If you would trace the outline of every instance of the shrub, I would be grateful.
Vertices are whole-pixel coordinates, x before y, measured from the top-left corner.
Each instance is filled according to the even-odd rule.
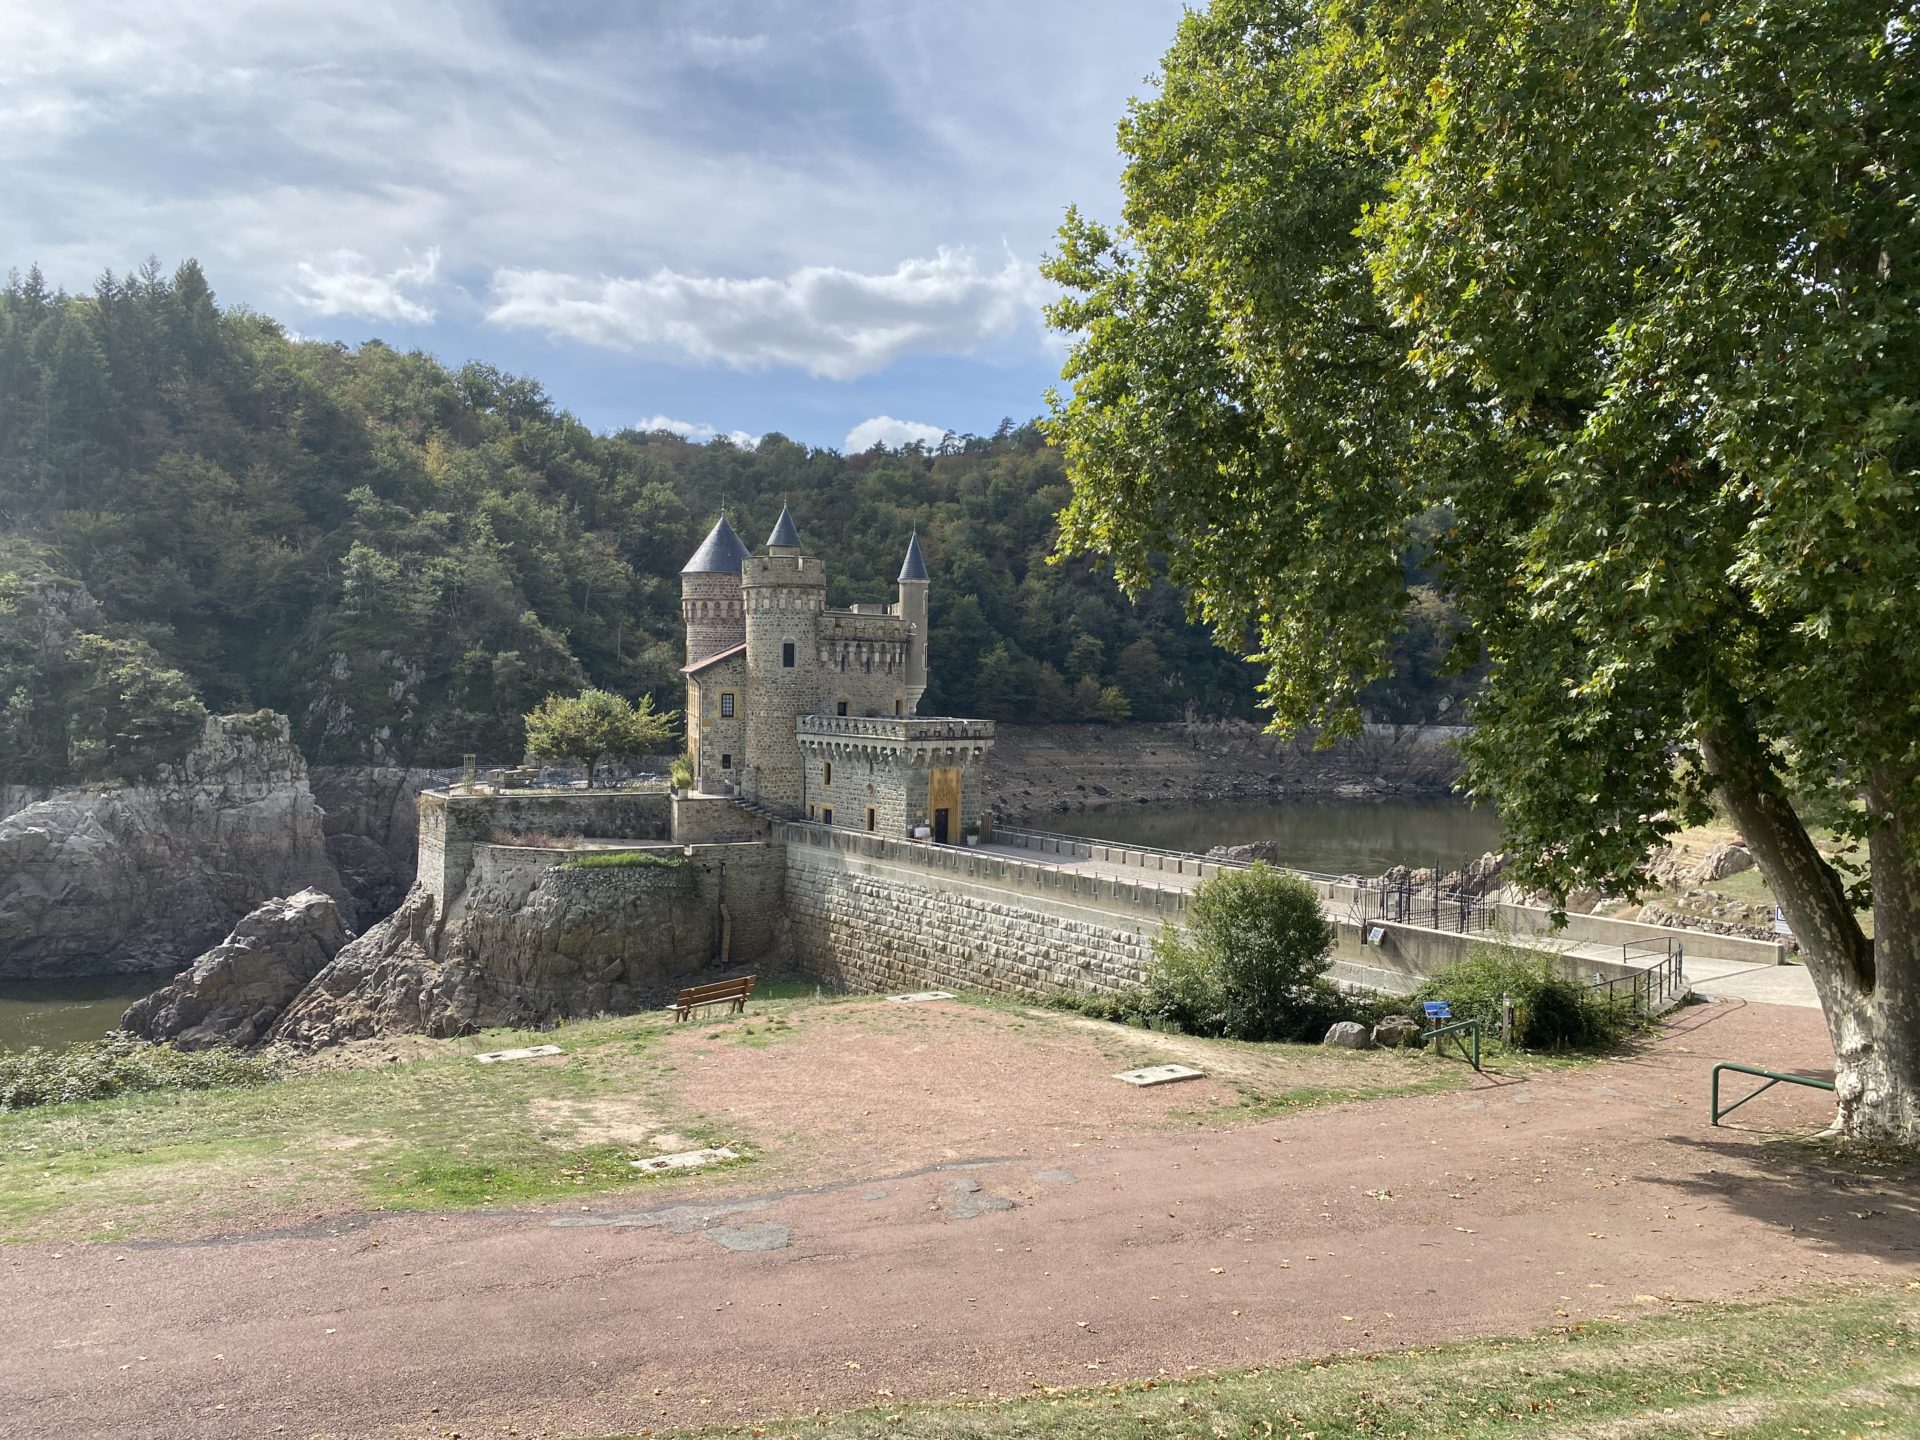
[[[1503,996],[1511,996],[1515,1006],[1513,1043],[1527,1049],[1601,1048],[1616,1043],[1639,1023],[1637,1013],[1557,970],[1551,957],[1498,940],[1474,945],[1467,957],[1430,978],[1417,992],[1416,1001],[1441,1000],[1448,1002],[1455,1020],[1479,1019],[1484,1035],[1498,1034]]]
[[[100,1041],[78,1042],[58,1051],[35,1046],[23,1052],[0,1054],[0,1112],[50,1104],[101,1099],[132,1092],[167,1090],[196,1090],[261,1084],[273,1077],[269,1063],[227,1048],[184,1052],[164,1043],[150,1043],[123,1032],[114,1032]]]
[[[564,863],[564,868],[575,869],[645,868],[676,869],[686,863],[682,856],[640,851],[609,851],[583,854]]]
[[[1307,1038],[1324,1017],[1341,1013],[1342,998],[1324,978],[1335,937],[1316,890],[1301,877],[1257,862],[1247,870],[1224,872],[1197,887],[1190,904],[1187,931],[1166,930],[1157,941],[1140,1003],[1145,1014],[1168,1021],[1193,1033],[1251,1040]]]

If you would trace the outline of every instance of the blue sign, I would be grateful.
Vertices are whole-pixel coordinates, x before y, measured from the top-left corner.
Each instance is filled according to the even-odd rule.
[[[1443,1001],[1431,1001],[1423,1003],[1423,1009],[1426,1016],[1431,1019],[1445,1019],[1450,1018],[1450,1003]]]

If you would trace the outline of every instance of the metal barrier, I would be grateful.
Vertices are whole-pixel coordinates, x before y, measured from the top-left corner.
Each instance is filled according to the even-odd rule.
[[[1468,1059],[1476,1072],[1481,1071],[1481,1024],[1477,1018],[1470,1018],[1428,1030],[1425,1038],[1433,1045],[1436,1054],[1443,1053],[1444,1048],[1440,1043],[1444,1037],[1470,1031],[1472,1042],[1470,1055],[1465,1039],[1455,1040],[1463,1059]]]
[[[1661,1012],[1686,993],[1682,947],[1675,939],[1665,941],[1665,957],[1657,962],[1648,964],[1628,975],[1596,980],[1588,986],[1589,991],[1604,990],[1610,1002],[1620,1002],[1622,987],[1626,990],[1626,1003],[1630,1003],[1644,1016],[1652,1016]],[[1634,964],[1636,954],[1650,957],[1661,953],[1660,948],[1647,941],[1622,946],[1622,964]]]
[[[1716,1127],[1725,1115],[1779,1083],[1788,1083],[1833,1092],[1835,1087],[1832,1081],[1796,1074],[1771,1071],[1730,1062],[1715,1064],[1711,1073],[1710,1092],[1711,1123]],[[1720,1104],[1720,1077],[1723,1070],[1764,1078],[1767,1082],[1723,1109]]]

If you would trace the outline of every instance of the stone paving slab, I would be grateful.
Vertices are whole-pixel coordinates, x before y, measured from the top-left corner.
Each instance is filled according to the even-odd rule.
[[[479,1064],[493,1064],[507,1061],[560,1055],[565,1052],[557,1045],[548,1044],[537,1046],[512,1049],[478,1054],[474,1058]]]
[[[1146,1087],[1200,1078],[1204,1078],[1205,1072],[1189,1066],[1171,1063],[1145,1067],[1118,1073],[1113,1077],[1133,1086]]]

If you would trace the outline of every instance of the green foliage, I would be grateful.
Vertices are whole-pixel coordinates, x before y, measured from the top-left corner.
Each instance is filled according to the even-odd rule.
[[[1498,808],[1525,887],[1637,893],[1650,851],[1721,798],[1770,875],[1831,1003],[1887,993],[1881,965],[1912,978],[1920,843],[1920,644],[1910,598],[1920,591],[1920,284],[1913,185],[1920,172],[1920,29],[1910,8],[1858,1],[1739,0],[1710,7],[1515,0],[1460,6],[1429,0],[1217,0],[1182,19],[1156,95],[1134,102],[1123,125],[1125,224],[1113,229],[1070,211],[1046,273],[1066,291],[1051,320],[1076,340],[1047,431],[1066,451],[1074,495],[1061,523],[1063,551],[1106,554],[1133,588],[1168,574],[1229,643],[1251,635],[1276,727],[1349,730],[1404,644],[1435,682],[1484,663],[1467,752],[1470,790]],[[1791,795],[1823,795],[1839,782],[1865,802],[1824,812],[1870,846],[1879,888],[1871,943],[1854,916],[1866,878],[1848,887],[1813,847]],[[1920,1081],[1909,1034],[1888,1114]]]
[[[673,786],[681,790],[690,790],[695,780],[695,765],[690,755],[682,754],[674,759],[669,768],[670,781]]]
[[[42,548],[16,542],[0,544],[0,781],[31,784],[137,778],[182,757],[199,737],[206,714],[183,673],[164,664],[146,640],[110,623],[83,588],[59,573],[54,559]]]
[[[1466,957],[1424,982],[1414,1000],[1448,1001],[1455,1020],[1479,1019],[1484,1036],[1498,1036],[1503,996],[1512,998],[1515,1008],[1513,1043],[1525,1049],[1605,1048],[1618,1043],[1640,1022],[1633,1009],[1609,1000],[1604,993],[1561,973],[1547,955],[1501,942],[1475,944]]]
[[[1330,1011],[1339,1009],[1339,997],[1324,980],[1335,937],[1314,887],[1299,876],[1258,862],[1244,871],[1225,871],[1198,886],[1189,901],[1187,930],[1166,929],[1157,940],[1140,1002],[1142,1012],[1193,1033],[1249,1040],[1300,1038],[1310,1033]]]
[[[562,868],[573,869],[679,869],[686,863],[682,856],[640,851],[588,852],[567,861]]]
[[[604,757],[623,757],[657,752],[670,741],[678,712],[656,713],[651,696],[642,696],[637,705],[610,693],[590,688],[573,697],[549,696],[524,717],[527,751],[540,758],[573,758],[584,764],[590,785],[597,762]]]
[[[183,1052],[165,1044],[152,1044],[119,1031],[98,1041],[76,1043],[58,1051],[34,1046],[24,1051],[0,1053],[0,1112],[78,1101],[98,1100],[135,1092],[200,1090],[261,1084],[273,1077],[266,1061],[225,1048]]]

